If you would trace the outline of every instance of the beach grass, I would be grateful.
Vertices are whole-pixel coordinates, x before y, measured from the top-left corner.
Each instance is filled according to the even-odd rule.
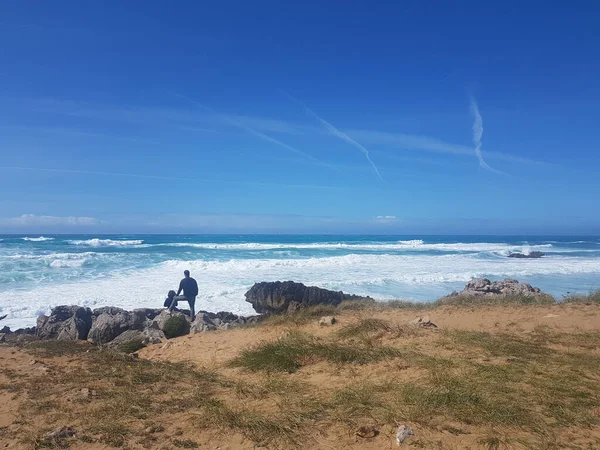
[[[575,294],[566,296],[563,301],[565,303],[572,303],[595,304],[600,304],[600,290],[596,290],[591,292],[587,294]]]

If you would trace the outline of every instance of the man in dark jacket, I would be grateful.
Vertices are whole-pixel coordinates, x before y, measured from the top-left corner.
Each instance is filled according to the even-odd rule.
[[[174,300],[176,301],[181,300],[187,301],[190,307],[192,321],[195,317],[195,300],[198,293],[198,287],[197,283],[195,279],[190,277],[190,273],[189,270],[184,270],[184,279],[181,280],[177,294]],[[183,295],[179,294],[183,291]]]

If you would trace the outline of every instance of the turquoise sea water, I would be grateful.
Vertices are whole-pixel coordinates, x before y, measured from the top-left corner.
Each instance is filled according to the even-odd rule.
[[[292,280],[381,299],[403,299],[430,301],[463,287],[471,278],[484,276],[493,279],[508,277],[531,283],[560,298],[570,292],[586,292],[600,288],[600,237],[570,236],[374,236],[194,235],[44,235],[0,235],[0,315],[10,315],[2,323],[13,327],[34,325],[36,316],[59,304],[78,304],[93,307],[112,305],[126,308],[161,306],[166,292],[177,286],[184,270],[189,269],[200,285],[200,308],[210,310],[227,310],[248,314],[253,310],[244,300],[244,293],[255,281]],[[542,259],[507,259],[507,253],[517,251],[527,253],[536,250],[546,253]]]

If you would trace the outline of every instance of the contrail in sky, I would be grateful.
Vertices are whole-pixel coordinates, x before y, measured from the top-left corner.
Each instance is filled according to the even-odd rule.
[[[292,152],[302,156],[316,164],[325,166],[337,170],[335,167],[313,156],[276,139],[242,123],[227,116],[219,114],[211,108],[190,98],[176,92],[177,96],[196,106],[205,110],[215,115],[231,125],[240,128],[257,137],[286,149]]]
[[[487,164],[483,158],[481,150],[483,129],[482,117],[479,111],[477,103],[475,97],[471,95],[470,98],[470,110],[474,120],[472,128],[473,136],[473,142],[475,146],[475,153],[479,161],[480,166],[485,169],[498,173],[503,173],[492,168]]]
[[[370,157],[369,151],[362,145],[340,130],[319,116],[305,104],[288,93],[284,91],[280,91],[292,100],[301,105],[308,114],[316,118],[329,132],[357,148],[364,154],[367,160],[373,168],[377,176],[383,181],[385,181],[381,175],[377,167]]]

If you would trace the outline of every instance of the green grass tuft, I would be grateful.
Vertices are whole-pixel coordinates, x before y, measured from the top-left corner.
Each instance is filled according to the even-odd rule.
[[[317,339],[313,336],[297,333],[293,333],[277,341],[261,343],[250,349],[242,351],[240,355],[230,362],[230,366],[243,368],[252,371],[281,372],[293,373],[304,365],[319,361],[326,361],[336,364],[365,364],[395,357],[402,355],[400,351],[391,347],[379,346],[375,348],[364,346],[340,343]]]
[[[358,322],[344,326],[336,334],[337,336],[343,339],[355,337],[359,335],[364,334],[383,332],[387,332],[391,331],[391,325],[385,320],[374,318],[362,318]]]
[[[133,353],[139,350],[140,350],[146,346],[143,342],[143,339],[134,339],[120,344],[117,346],[117,350],[124,353],[129,354]]]
[[[190,330],[190,325],[186,318],[181,315],[176,315],[169,318],[165,323],[163,331],[165,335],[169,339],[182,336],[188,334]]]
[[[444,297],[434,302],[433,306],[437,307],[442,306],[478,306],[501,305],[548,305],[555,304],[556,300],[551,296],[547,294],[537,296],[517,295],[495,295],[489,296],[467,295],[459,295],[448,297]]]

